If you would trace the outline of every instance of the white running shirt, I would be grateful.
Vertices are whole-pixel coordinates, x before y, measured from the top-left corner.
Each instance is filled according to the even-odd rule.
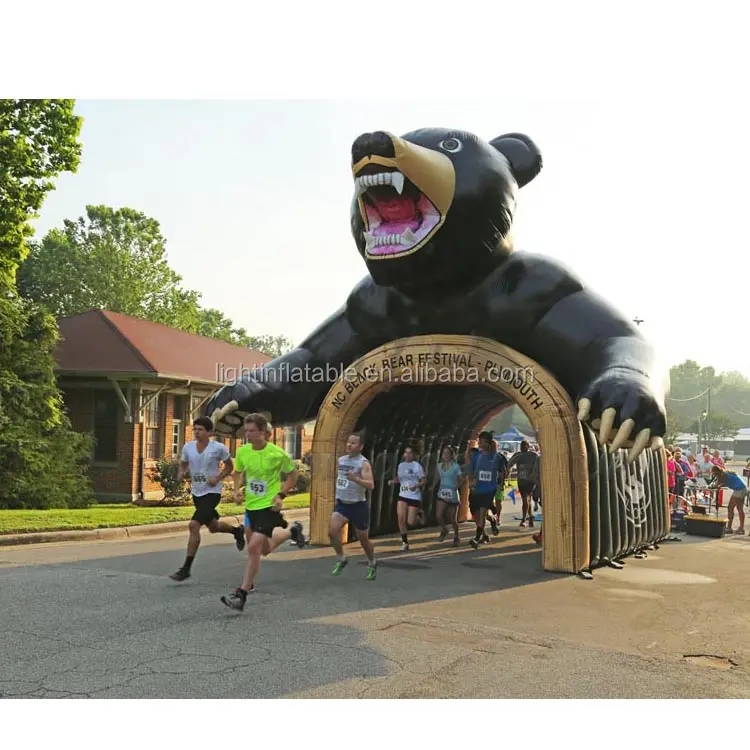
[[[188,463],[191,480],[191,493],[197,497],[209,494],[222,492],[223,481],[213,486],[208,485],[207,480],[211,477],[217,476],[220,472],[220,464],[231,456],[227,447],[221,443],[210,440],[201,454],[197,449],[197,441],[192,441],[185,444],[183,448],[181,460]]]
[[[399,495],[404,498],[416,500],[421,500],[421,491],[418,485],[420,479],[424,478],[425,474],[424,470],[421,464],[415,460],[411,462],[402,462],[398,465],[397,474],[400,482]]]

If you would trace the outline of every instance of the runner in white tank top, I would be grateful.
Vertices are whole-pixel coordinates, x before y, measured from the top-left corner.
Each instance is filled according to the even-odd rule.
[[[362,454],[363,445],[360,435],[352,434],[347,441],[347,454],[338,458],[338,473],[336,481],[335,507],[329,522],[329,537],[337,556],[331,575],[338,576],[349,562],[343,551],[341,535],[343,527],[348,523],[353,525],[358,539],[368,559],[367,580],[376,580],[376,564],[373,545],[369,538],[370,505],[366,493],[374,488],[374,480],[370,463]]]

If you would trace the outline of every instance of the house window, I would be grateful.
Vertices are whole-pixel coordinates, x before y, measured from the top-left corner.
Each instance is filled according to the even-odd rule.
[[[178,420],[174,420],[172,424],[171,456],[174,458],[181,456],[181,449],[183,441],[182,422]]]
[[[105,390],[94,390],[94,434],[95,440],[94,461],[105,462],[117,462],[117,420],[119,408],[118,397],[113,391]]]
[[[185,413],[187,397],[182,395],[173,395],[173,416],[174,420],[181,422],[185,419]]]
[[[201,416],[199,408],[204,400],[205,396],[197,395],[193,395],[192,398],[190,419],[191,421],[200,416]]]
[[[146,460],[155,460],[161,457],[160,431],[161,419],[161,396],[154,398],[154,394],[144,393],[144,401],[148,402],[144,410],[143,422],[145,431],[145,456]]]
[[[297,459],[301,458],[301,442],[300,429],[297,427],[291,427],[284,430],[284,449],[292,459]]]

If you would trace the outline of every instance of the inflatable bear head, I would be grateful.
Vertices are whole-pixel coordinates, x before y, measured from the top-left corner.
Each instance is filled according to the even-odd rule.
[[[529,137],[514,132],[485,142],[469,132],[429,127],[398,137],[382,131],[360,135],[352,144],[352,168],[355,184],[355,193],[351,211],[352,234],[375,284],[397,287],[405,292],[449,286],[470,278],[476,279],[503,261],[512,248],[509,235],[515,211],[517,190],[532,180],[542,168],[541,154]]]

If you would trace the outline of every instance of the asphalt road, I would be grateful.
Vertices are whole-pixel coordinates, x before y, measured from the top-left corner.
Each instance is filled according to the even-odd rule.
[[[176,584],[167,577],[184,559],[185,536],[0,548],[0,694],[5,697],[190,698],[359,697],[419,698],[440,697],[529,698],[622,697],[750,697],[750,650],[747,645],[750,539],[696,540],[663,546],[645,560],[629,561],[623,570],[601,570],[593,581],[542,572],[539,548],[512,523],[479,552],[467,546],[471,526],[463,525],[464,544],[458,549],[437,544],[434,528],[413,534],[412,551],[400,554],[398,539],[376,540],[380,563],[378,580],[368,583],[360,549],[351,546],[351,563],[339,578],[331,578],[331,550],[286,546],[263,562],[257,588],[243,613],[228,611],[218,598],[240,583],[245,558],[227,537],[205,535],[189,581]]]

